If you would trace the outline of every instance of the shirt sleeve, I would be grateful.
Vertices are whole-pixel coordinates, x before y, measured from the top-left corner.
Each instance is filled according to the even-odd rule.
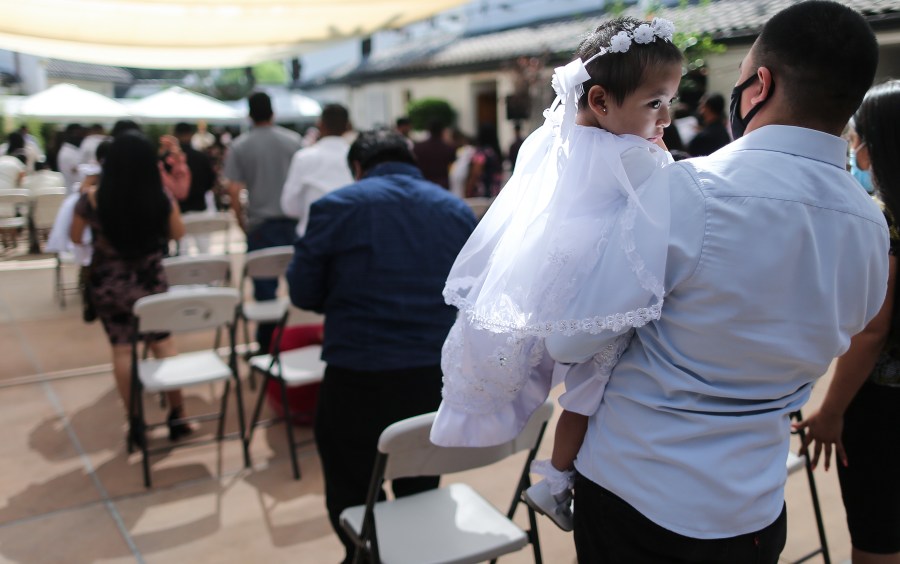
[[[284,214],[289,217],[294,218],[300,218],[304,211],[304,208],[301,195],[303,183],[303,160],[302,155],[298,152],[292,158],[291,162],[281,196],[281,207]]]
[[[351,203],[339,202],[329,198],[317,200],[311,207],[309,223],[305,234],[295,242],[295,254],[286,274],[291,302],[299,308],[322,313],[328,296],[329,284],[329,269],[335,257],[346,246],[345,234],[359,232],[359,229],[347,228],[346,224],[354,210]]]
[[[246,183],[246,179],[242,173],[238,158],[238,152],[236,147],[233,147],[227,152],[222,175],[229,180],[235,182]]]

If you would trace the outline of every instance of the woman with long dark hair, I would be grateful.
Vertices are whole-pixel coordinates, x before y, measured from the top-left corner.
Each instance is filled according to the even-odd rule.
[[[179,210],[164,188],[164,172],[152,144],[139,132],[131,131],[114,138],[105,156],[99,187],[83,194],[77,204],[70,234],[74,243],[81,243],[85,228],[90,227],[93,234],[93,255],[89,273],[89,295],[106,332],[112,349],[113,369],[118,391],[127,409],[130,404],[131,362],[131,344],[134,332],[133,304],[141,297],[166,291],[168,287],[162,265],[163,251],[169,240],[183,237],[184,230]],[[167,392],[171,410],[168,418],[170,439],[175,440],[190,432],[188,425],[176,422],[184,416],[180,391]],[[176,354],[174,343],[167,333],[151,337],[150,347],[155,357],[161,358]],[[128,440],[135,440],[139,434],[131,433]]]
[[[900,462],[900,356],[900,318],[896,306],[897,255],[900,249],[900,156],[900,81],[893,80],[871,88],[852,121],[851,144],[859,168],[871,171],[876,193],[883,205],[890,231],[889,279],[886,298],[879,313],[862,332],[852,338],[849,350],[838,359],[830,386],[820,408],[798,426],[809,428],[808,440],[814,443],[813,465],[817,463],[823,449],[825,469],[829,468],[831,455],[834,450],[852,544],[852,563],[900,563],[900,481],[896,475]]]

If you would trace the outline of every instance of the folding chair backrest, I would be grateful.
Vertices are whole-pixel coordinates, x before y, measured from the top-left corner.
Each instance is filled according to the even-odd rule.
[[[40,172],[27,175],[22,181],[22,188],[27,190],[34,191],[46,188],[61,188],[65,189],[65,180],[63,174],[58,172],[45,170]]]
[[[0,217],[12,217],[15,213],[15,205],[22,204],[29,202],[29,193],[27,190],[17,189],[0,189]]]
[[[499,445],[488,447],[443,447],[432,444],[429,437],[435,413],[424,414],[392,424],[381,433],[377,449],[382,453],[388,455],[384,475],[385,480],[406,477],[437,475],[463,471],[492,464],[520,451],[533,448],[541,436],[541,430],[553,413],[553,403],[548,401],[537,409],[523,430],[515,439]]]
[[[292,260],[294,251],[293,246],[288,245],[262,249],[246,253],[244,270],[245,278],[278,278],[284,276],[288,266]]]
[[[52,227],[55,221],[57,215],[67,196],[66,189],[62,187],[51,188],[45,187],[41,187],[30,192],[34,206],[32,212],[32,217],[35,227],[39,229]]]
[[[236,308],[240,298],[237,290],[232,288],[210,288],[188,288],[147,296],[136,301],[133,312],[138,319],[138,329],[139,333],[158,332],[188,332],[216,328],[233,322]]]
[[[212,214],[204,212],[191,212],[182,215],[182,221],[185,229],[185,233],[190,235],[205,234],[221,231],[228,231],[230,224],[229,213],[218,213]]]
[[[164,267],[167,280],[170,286],[181,285],[213,285],[226,284],[229,279],[231,264],[229,257],[218,255],[199,255],[195,256],[178,256],[164,258],[162,262]]]

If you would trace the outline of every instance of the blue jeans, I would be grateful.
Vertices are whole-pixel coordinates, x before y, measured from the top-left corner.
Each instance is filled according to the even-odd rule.
[[[252,251],[267,248],[286,245],[292,245],[296,236],[297,221],[287,218],[265,220],[262,224],[249,230],[247,234],[247,251]],[[258,301],[270,300],[276,297],[278,282],[277,278],[269,279],[253,279],[254,293],[254,299]],[[260,347],[260,352],[265,353],[269,352],[272,334],[276,325],[271,323],[258,324],[256,337]]]

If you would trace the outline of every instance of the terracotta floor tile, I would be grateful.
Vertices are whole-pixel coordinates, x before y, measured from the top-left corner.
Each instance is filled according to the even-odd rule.
[[[30,350],[31,346],[18,327],[4,322],[0,327],[0,356],[4,360],[0,364],[0,382],[29,375],[35,374],[39,369]],[[2,313],[2,303],[0,303],[0,313]]]
[[[130,528],[135,543],[147,562],[244,562],[253,561],[314,563],[339,561],[342,549],[328,526],[320,484],[311,468],[306,479],[299,482],[282,480],[277,471],[270,477],[267,470],[246,473],[219,481],[180,487],[119,501],[115,504]]]
[[[0,425],[4,430],[4,440],[0,442],[0,479],[2,499],[0,503],[0,523],[6,523],[58,510],[81,506],[99,500],[100,496],[89,476],[63,425],[46,396],[41,384],[0,389]]]
[[[100,504],[84,509],[60,512],[0,528],[0,562],[26,562],[30,564],[55,564],[63,562],[67,564],[89,564],[97,562],[134,562],[135,558],[104,505]]]

